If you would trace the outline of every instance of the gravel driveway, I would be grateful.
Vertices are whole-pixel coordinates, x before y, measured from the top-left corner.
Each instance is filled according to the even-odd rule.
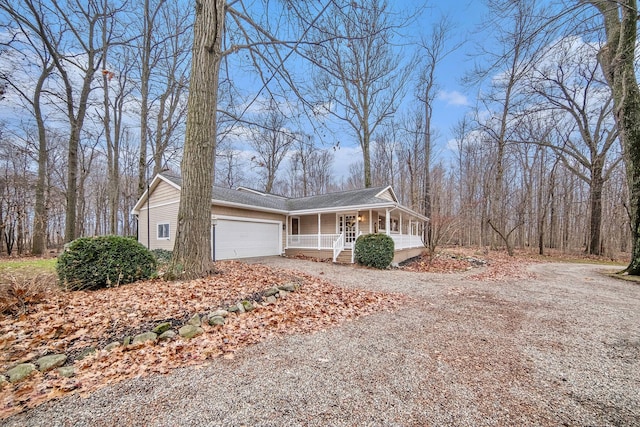
[[[608,278],[600,274],[601,266],[568,264],[536,264],[530,267],[538,278],[491,283],[467,280],[464,273],[444,275],[398,271],[378,271],[282,258],[266,258],[259,262],[318,274],[337,285],[408,294],[415,300],[394,313],[378,313],[317,333],[269,340],[239,352],[234,360],[215,359],[210,366],[177,370],[168,375],[136,379],[101,389],[87,398],[74,396],[44,405],[4,421],[8,426],[129,426],[231,426],[250,425],[273,426],[342,426],[365,425],[373,426],[608,425],[640,426],[640,285]]]

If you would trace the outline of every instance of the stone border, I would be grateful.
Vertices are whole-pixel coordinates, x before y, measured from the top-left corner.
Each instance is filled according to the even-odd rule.
[[[125,336],[122,341],[114,341],[106,345],[102,350],[109,351],[119,347],[173,339],[178,336],[184,339],[190,339],[203,334],[204,330],[201,326],[205,322],[212,326],[224,326],[230,314],[238,315],[252,311],[257,307],[276,303],[278,299],[285,298],[289,293],[297,291],[301,286],[296,283],[288,283],[281,285],[273,286],[263,291],[253,295],[251,299],[245,298],[225,308],[217,308],[206,315],[194,314],[185,324],[178,328],[177,333],[172,327],[171,322],[166,321],[158,324],[150,331],[145,332],[132,336]],[[27,378],[36,371],[47,372],[56,369],[59,375],[65,377],[74,377],[76,368],[72,365],[64,366],[68,359],[67,354],[51,354],[39,358],[32,363],[21,363],[8,370],[4,375],[0,375],[0,389],[7,383],[17,383]],[[87,347],[81,351],[76,360],[80,360],[98,351],[95,347]]]

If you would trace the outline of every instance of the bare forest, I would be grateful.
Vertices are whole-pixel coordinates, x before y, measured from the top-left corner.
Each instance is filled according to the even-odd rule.
[[[612,257],[632,256],[636,203],[629,193],[631,169],[629,133],[622,130],[618,95],[601,55],[611,36],[605,29],[606,11],[624,3],[637,12],[636,1],[487,2],[481,28],[461,37],[456,23],[462,16],[436,16],[431,2],[403,8],[385,0],[342,2],[256,2],[209,0],[198,2],[151,0],[24,1],[0,0],[0,255],[45,254],[78,237],[108,234],[136,236],[137,221],[130,211],[155,174],[167,170],[186,176],[209,167],[215,185],[233,188],[242,185],[294,197],[372,186],[391,185],[403,204],[431,218],[424,242],[428,249],[456,245],[494,249],[566,252]],[[452,126],[434,121],[438,96],[444,88],[443,63],[462,49],[472,52],[461,77],[472,101]],[[337,162],[348,146],[359,152],[347,167]],[[192,139],[212,140],[203,152],[193,152]],[[196,133],[198,123],[214,134]],[[210,185],[200,193],[212,194]]]

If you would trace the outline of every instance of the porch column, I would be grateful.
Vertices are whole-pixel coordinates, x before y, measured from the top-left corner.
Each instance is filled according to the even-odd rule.
[[[388,208],[386,208],[385,225],[385,230],[387,235],[390,235],[390,212]]]
[[[370,208],[369,213],[369,234],[371,234],[373,233],[372,228],[372,211]]]
[[[413,247],[413,234],[412,225],[412,221],[413,220],[409,219],[408,227],[409,243],[410,247]]]
[[[286,237],[285,244],[285,249],[288,249],[289,237],[289,225],[290,219],[289,215],[286,216],[285,233],[285,239]]]
[[[400,210],[399,217],[399,225],[400,241],[400,245],[403,249],[406,245],[404,241],[403,230],[403,220],[402,213]]]
[[[320,250],[321,248],[321,215],[319,212],[317,215],[317,249]]]

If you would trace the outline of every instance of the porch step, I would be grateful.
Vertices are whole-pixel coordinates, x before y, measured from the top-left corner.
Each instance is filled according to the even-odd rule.
[[[338,256],[336,260],[336,263],[343,264],[351,264],[352,253],[352,249],[344,249]]]

